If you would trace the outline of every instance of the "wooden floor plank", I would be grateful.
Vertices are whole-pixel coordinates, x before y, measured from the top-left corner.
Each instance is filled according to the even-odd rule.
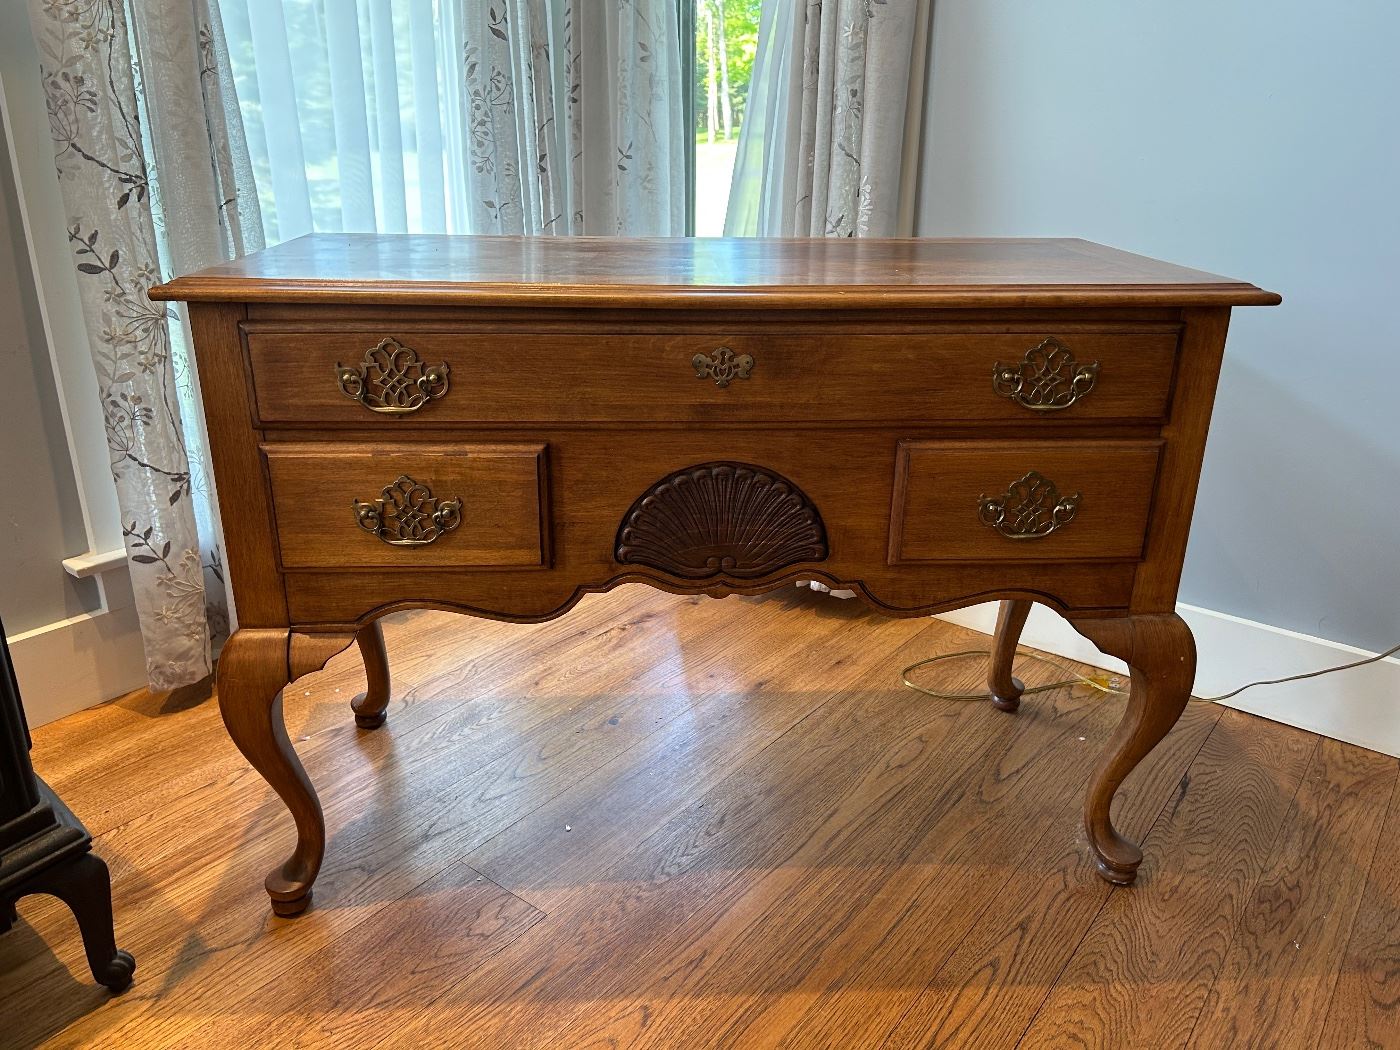
[[[346,932],[317,931],[316,967],[286,972],[218,1002],[200,1026],[198,1042],[202,1050],[256,1046],[329,1046],[384,1045],[400,1027],[415,1020],[454,984],[466,979],[486,959],[545,916],[461,862],[454,865]],[[294,934],[285,926],[269,934],[274,939],[286,939]]]
[[[1222,965],[1246,901],[1270,863],[1274,846],[1317,741],[1311,734],[1227,709],[1179,783],[1168,807],[1147,838],[1139,886],[1113,893],[1062,970],[1036,974],[1040,988],[1054,982],[1025,1037],[1026,1046],[1066,1039],[1081,1047],[1183,1047]],[[957,1010],[951,1008],[937,1029],[951,1033],[961,1030]],[[979,954],[980,946],[968,945],[969,962]],[[1030,996],[1040,991],[1031,980]]]
[[[631,588],[587,598],[569,618],[527,628],[417,612],[388,625],[395,689],[387,729],[363,734],[348,719],[347,700],[364,685],[353,650],[288,691],[287,722],[325,803],[331,842],[313,910],[293,922],[270,918],[260,880],[291,846],[286,811],[230,745],[210,699],[138,695],[35,731],[36,764],[100,829],[96,847],[113,867],[119,941],[138,955],[136,985],[114,1000],[90,982],[71,915],[48,897],[22,901],[20,925],[0,940],[0,1047],[471,1046],[872,1046],[893,1030],[899,1045],[1009,1045],[1034,1010],[1109,1013],[1102,1045],[1154,1045],[1143,1033],[1180,1033],[1183,1004],[1202,1000],[1202,956],[1219,972],[1195,1039],[1299,1045],[1279,1030],[1280,996],[1298,999],[1299,1032],[1330,1047],[1394,1043],[1396,808],[1381,797],[1397,763],[1332,744],[1287,806],[1287,772],[1316,738],[1233,714],[1211,733],[1219,708],[1195,706],[1121,792],[1117,819],[1147,852],[1138,886],[1112,892],[1090,872],[1077,816],[1085,778],[1122,705],[1070,690],[1029,699],[1018,715],[918,696],[897,684],[904,663],[987,641],[936,619],[894,621],[796,588],[722,603]],[[935,687],[976,688],[975,661],[930,669]],[[1311,953],[1278,945],[1297,925],[1327,944]],[[1271,814],[1278,826],[1263,868],[1258,848]],[[1194,936],[1206,947],[1183,962],[1180,944]],[[1308,859],[1329,847],[1350,861]],[[1209,1028],[1234,1011],[1234,1029]],[[1254,968],[1276,983],[1256,988]]]
[[[1071,803],[1031,838],[1031,845],[1020,865],[1005,875],[986,909],[962,930],[907,1003],[888,1040],[888,1046],[1001,1047],[1015,1044],[1089,923],[1117,891],[1094,876],[1094,866],[1078,820],[1078,808],[1097,753],[1115,727],[1125,700],[1118,698],[1108,705],[1113,716],[1097,726],[1089,760],[1075,778]],[[1119,791],[1114,821],[1129,837],[1142,842],[1217,723],[1220,710],[1193,704],[1167,737]],[[1140,883],[1127,893],[1154,893],[1150,870],[1140,870]],[[827,1027],[818,1014],[804,1026],[810,1043]]]
[[[555,878],[575,891],[556,899],[548,910],[559,937],[542,944],[535,930],[490,962],[473,988],[463,988],[465,1023],[476,1046],[558,1045],[576,1004],[611,995],[627,980],[637,959],[673,930],[714,920],[748,884],[750,873],[780,867],[820,834],[824,817],[867,799],[853,790],[888,736],[926,717],[911,695],[897,688],[872,691],[839,687],[828,676],[819,693],[825,700],[800,721],[801,733],[787,733],[702,795],[689,797],[681,811],[654,829],[640,828],[631,849],[621,855],[593,854],[574,858]],[[927,623],[902,649],[879,651],[865,644],[846,655],[847,670],[859,680],[875,668],[907,661],[947,628]]]
[[[651,1019],[644,1045],[723,1045],[737,1038],[759,1047],[794,1040],[790,1029],[808,1006],[866,999],[850,1018],[839,1005],[834,1016],[856,1021],[849,1030],[836,1023],[820,1037],[839,1045],[862,1045],[878,1041],[879,1011],[872,1002],[899,998],[916,977],[917,962],[939,952],[938,935],[956,936],[956,926],[977,913],[981,889],[997,882],[997,872],[1013,866],[1028,842],[1028,830],[1051,818],[1074,791],[1070,784],[1086,725],[1111,718],[1094,694],[1064,691],[1010,716],[986,706],[948,708],[949,701],[926,699],[930,714],[975,722],[978,745],[965,751],[938,741],[918,751],[895,745],[894,755],[908,750],[902,776],[907,790],[872,829],[791,886],[786,871],[760,881],[735,908],[683,950],[697,961],[683,981],[672,979],[649,998],[639,998],[633,1014]],[[983,669],[971,664],[964,679],[944,683],[955,689],[974,689]],[[890,840],[890,826],[901,828],[902,839]],[[718,997],[708,990],[718,985],[728,993]]]
[[[631,628],[650,622],[649,603],[618,619],[600,635],[582,639],[573,658],[558,652],[549,667],[516,667],[445,716],[407,731],[353,737],[392,756],[402,748],[408,767],[395,777],[396,766],[377,763],[368,776],[317,767],[318,749],[307,748],[309,769],[322,788],[331,840],[318,888],[318,900],[334,904],[294,921],[295,926],[328,924],[339,931],[364,920],[489,836],[629,746],[638,735],[657,731],[656,718],[691,710],[691,692],[678,686],[695,673],[722,691],[727,677],[705,678],[711,665],[726,660],[725,644],[713,631],[726,615],[715,602],[687,603],[667,625],[687,646],[685,664],[664,659]],[[153,977],[173,966],[184,981],[199,973],[214,973],[236,954],[262,966],[287,968],[296,964],[300,951],[276,951],[262,939],[269,920],[260,875],[287,846],[278,840],[279,802],[270,797],[259,811],[235,870],[215,871],[216,887],[210,887],[207,873],[179,866],[181,892],[241,893],[234,908],[165,914],[159,893],[138,896],[136,913],[142,935],[133,945]],[[212,988],[195,983],[193,993],[160,999],[129,993],[90,1023],[122,1038],[191,1039]],[[771,625],[784,617],[784,605],[756,605],[751,627]],[[824,619],[806,635],[809,641],[838,634],[841,622]],[[780,658],[788,644],[801,644],[801,635],[788,641],[776,637],[763,657]],[[204,933],[197,944],[175,934],[192,922]],[[355,754],[339,749],[353,769],[361,764]],[[599,681],[614,679],[612,689],[599,688]]]
[[[1396,785],[1370,868],[1369,875],[1328,1011],[1327,1021],[1318,1047],[1328,1050],[1346,1050],[1357,1047],[1378,1050],[1400,1046],[1400,782]]]
[[[1236,934],[1187,1044],[1204,1049],[1223,1047],[1316,1048],[1319,1041],[1387,809],[1397,778],[1397,760],[1325,738],[1316,750],[1276,846],[1270,867],[1247,901]]]
[[[683,718],[679,718],[472,851],[467,860],[542,909],[552,910],[580,884],[602,876],[602,866],[634,848],[642,831],[660,826],[766,747],[833,695],[830,685],[811,689],[812,683],[842,682],[877,666],[902,644],[919,637],[916,646],[933,645],[927,623],[905,621],[886,624],[880,631],[879,644],[866,655],[823,631],[803,632],[797,645],[776,644],[762,661],[754,663],[742,690],[713,669],[705,673],[702,698]],[[849,612],[833,616],[832,632],[843,631]]]
[[[620,1040],[625,1034],[646,1046],[771,1045],[767,1010],[826,981],[826,951],[868,920],[867,906],[891,880],[911,881],[948,863],[989,864],[995,846],[979,853],[977,840],[996,837],[983,788],[990,784],[1024,820],[1039,812],[1032,794],[1037,764],[1007,761],[1028,738],[1069,733],[1074,717],[1062,717],[1059,727],[1013,719],[981,730],[983,749],[965,749],[943,731],[936,701],[919,701],[930,708],[924,721],[892,735],[850,792],[850,803],[830,811],[797,852],[771,871],[755,872],[722,912],[682,926],[636,958],[631,976],[618,992],[609,996],[613,1015],[589,1037]]]
[[[281,805],[245,763],[226,776],[97,838],[100,849],[113,871],[120,935],[126,919],[131,925],[122,942],[140,956],[144,979],[134,991],[104,1007],[106,1026],[143,1013],[152,979],[174,966],[182,976],[218,968],[219,956],[258,944],[269,921],[260,890],[260,868],[270,867],[289,847],[289,824]],[[581,701],[571,691],[550,689],[551,674],[567,680],[577,668],[590,667],[633,622],[645,622],[658,607],[644,600],[634,606],[626,602],[596,617],[594,628],[562,633],[547,672],[535,660],[507,666],[466,698],[453,678],[421,706],[435,709],[432,717],[397,721],[394,733],[358,733],[346,715],[344,690],[335,690],[336,675],[311,676],[288,698],[289,728],[296,739],[304,722],[324,717],[324,709],[332,708],[342,724],[301,744],[302,755],[322,793],[333,838],[328,867],[335,866],[335,830],[342,817],[371,809],[394,781],[396,751],[403,746],[420,754],[446,752],[453,740],[460,745],[457,757],[498,753],[501,746],[517,746],[535,726],[578,709]],[[430,760],[416,767],[410,790],[427,791],[465,775],[460,762]],[[205,910],[204,901],[236,892],[234,905]],[[177,752],[197,767],[210,753],[194,749]],[[206,704],[204,718],[222,730],[215,707]],[[474,623],[456,618],[457,637],[478,637],[461,632]],[[619,668],[641,667],[623,659],[625,648],[618,647]],[[537,695],[527,704],[517,699],[534,686]],[[169,756],[162,752],[152,764],[170,766]],[[200,929],[200,939],[180,935],[192,927]],[[222,768],[220,756],[212,756],[213,769]],[[62,922],[62,907],[48,910]],[[439,629],[438,641],[453,634]]]
[[[52,785],[97,836],[219,778],[247,767],[228,739],[220,720],[207,718],[210,681],[202,687],[172,695],[138,692],[72,717],[80,721],[63,747],[50,746],[48,735],[39,735],[33,757]],[[505,664],[518,663],[527,651],[542,659],[561,642],[530,626],[476,620],[472,625],[477,651],[460,666],[444,666],[437,645],[442,631],[461,632],[461,620],[442,613],[409,613],[387,619],[384,629],[396,685],[389,713],[401,730],[441,712],[433,703],[415,703],[420,696],[451,695],[447,682],[468,682],[477,674],[489,676]],[[307,740],[327,731],[346,731],[348,700],[365,687],[359,654],[353,647],[333,660],[325,675],[298,683],[285,698],[285,717],[293,739]],[[576,638],[607,627],[608,608],[592,603],[577,610]],[[153,755],[187,751],[209,749],[212,761],[176,769],[147,759]]]

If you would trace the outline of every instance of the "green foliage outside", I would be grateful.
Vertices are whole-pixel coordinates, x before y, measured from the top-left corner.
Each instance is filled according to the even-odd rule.
[[[741,125],[757,48],[759,22],[762,0],[696,0],[695,127],[698,141],[724,138],[723,102],[726,96],[723,88],[727,73],[730,135],[736,136]],[[711,80],[715,87],[713,108],[711,104]],[[723,33],[723,48],[718,38]]]

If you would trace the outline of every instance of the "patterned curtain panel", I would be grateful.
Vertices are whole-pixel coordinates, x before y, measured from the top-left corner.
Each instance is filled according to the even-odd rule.
[[[185,314],[150,303],[145,290],[168,275],[189,272],[262,247],[265,228],[258,189],[279,238],[320,229],[680,235],[684,226],[686,121],[676,0],[454,0],[349,4],[346,17],[326,18],[311,2],[219,0],[29,0],[78,282],[96,370],[152,687],[171,688],[203,678],[231,620],[223,580],[220,531]]]
[[[164,690],[197,681],[211,670],[211,646],[228,627],[217,519],[211,495],[188,340],[182,317],[148,300],[145,291],[166,273],[208,265],[261,245],[261,224],[239,128],[214,0],[141,0],[132,26],[120,0],[30,0],[30,16],[37,44],[74,264],[96,371],[151,686]]]
[[[918,146],[905,135],[910,102],[923,85],[911,92],[911,73],[927,43],[928,0],[765,0],[746,115],[741,132],[725,227],[726,235],[775,236],[896,236],[913,232],[900,226],[900,197],[907,153]]]
[[[466,168],[472,232],[683,236],[685,216],[685,136],[692,132],[682,105],[682,64],[676,0],[489,0],[466,0],[461,4],[469,163]]]

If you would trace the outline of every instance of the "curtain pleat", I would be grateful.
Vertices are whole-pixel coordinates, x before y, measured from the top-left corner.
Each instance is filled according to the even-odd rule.
[[[626,0],[605,4],[575,0],[224,0],[224,28],[271,239],[284,239],[317,229],[335,231],[681,235],[684,231],[686,121],[676,0]]]
[[[259,56],[255,68],[259,103],[256,107],[267,148],[271,196],[275,203],[273,225],[276,240],[285,240],[311,232],[314,227],[301,124],[297,118],[298,104],[287,25],[280,0],[246,0],[247,21],[250,30],[249,53]],[[224,0],[227,9],[237,9],[245,0]]]
[[[341,220],[340,229],[346,232],[374,232],[378,227],[372,157],[358,11],[354,0],[330,0],[327,5],[326,34],[326,59],[331,101]]]
[[[623,0],[615,4],[582,3],[575,0],[501,0],[485,3],[462,2],[465,36],[465,73],[470,164],[466,174],[473,232],[615,235],[682,235],[685,215],[684,150],[689,127],[682,106],[682,65],[675,0]]]
[[[927,20],[919,16],[929,0],[887,3],[876,0],[765,0],[746,115],[740,136],[725,226],[728,235],[793,236],[893,236],[913,232],[901,226],[900,193],[906,152],[918,146],[905,137],[914,51],[926,47]]]
[[[443,114],[439,88],[434,36],[435,29],[432,0],[410,0],[409,19],[413,109],[414,148],[413,157],[417,175],[419,216],[418,226],[425,232],[446,232],[447,226]]]
[[[359,232],[468,232],[463,153],[463,41],[460,9],[454,0],[222,0],[224,27],[271,240],[284,240],[313,230]]]
[[[403,108],[400,101],[395,29],[390,0],[368,0],[370,16],[370,40],[373,71],[377,164],[381,203],[380,232],[407,232],[408,228],[403,121]],[[336,156],[341,151],[337,143]]]

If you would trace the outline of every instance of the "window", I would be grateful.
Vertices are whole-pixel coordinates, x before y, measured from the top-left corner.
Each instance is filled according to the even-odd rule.
[[[355,0],[346,6],[323,0],[221,0],[222,19],[268,240],[273,243],[313,231],[470,233],[468,186],[470,100],[464,99],[461,82],[466,33],[458,0]],[[762,0],[676,0],[683,66],[682,106],[692,117],[686,152],[687,230],[701,236],[723,235],[732,175],[757,47]],[[562,0],[550,0],[549,18],[561,18]]]
[[[693,23],[693,71],[690,103],[694,117],[694,157],[692,166],[694,219],[693,232],[699,236],[718,236],[723,234],[732,175],[757,46],[762,0],[690,0],[689,20]]]

